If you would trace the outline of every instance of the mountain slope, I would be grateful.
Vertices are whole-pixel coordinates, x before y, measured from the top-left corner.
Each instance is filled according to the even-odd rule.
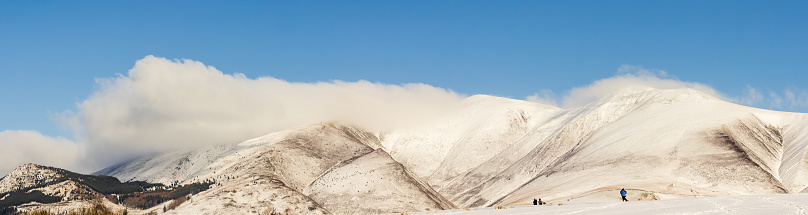
[[[197,195],[194,204],[182,205],[175,212],[180,213],[248,213],[275,210],[298,213],[364,213],[391,212],[403,207],[421,210],[437,210],[455,208],[452,204],[443,198],[422,181],[414,177],[400,164],[394,160],[382,149],[378,139],[375,135],[354,127],[338,124],[325,123],[286,130],[236,144],[219,146],[187,152],[166,154],[137,160],[97,172],[124,178],[160,182],[176,182],[182,184],[213,179],[222,184]],[[352,191],[345,193],[328,184],[339,182],[344,186],[339,188]],[[379,204],[356,201],[356,198],[377,200]],[[402,204],[382,202],[395,197]],[[171,174],[159,174],[164,171]]]
[[[303,193],[309,196],[316,201],[324,203],[324,207],[332,210],[350,214],[371,214],[381,212],[381,208],[393,208],[397,211],[422,211],[440,209],[451,209],[455,206],[414,176],[382,150],[375,151],[337,164],[306,188]],[[348,199],[361,203],[363,207],[357,207],[343,202],[329,201],[331,199]]]
[[[383,145],[390,150],[392,156],[434,186],[444,184],[448,180],[477,167],[523,138],[529,133],[534,133],[530,129],[538,125],[546,124],[557,117],[560,109],[530,102],[480,95],[476,95],[465,100],[465,107],[457,113],[435,120],[439,123],[428,126],[395,131],[383,135]]]
[[[644,198],[653,199],[708,195],[731,195],[799,192],[805,189],[806,158],[805,114],[774,112],[735,105],[691,89],[662,90],[649,88],[628,88],[614,95],[580,108],[563,110],[554,110],[537,104],[532,106],[518,101],[512,101],[495,110],[473,111],[438,120],[436,124],[410,130],[427,131],[426,136],[442,136],[436,143],[419,140],[423,132],[396,131],[388,135],[397,138],[385,138],[382,144],[391,146],[391,154],[409,168],[418,169],[429,163],[439,163],[447,169],[463,170],[452,177],[442,177],[427,169],[422,174],[436,190],[460,207],[488,206],[498,204],[528,204],[535,198],[552,201],[563,201],[579,198],[591,198],[603,192],[614,192],[624,187],[643,194]],[[527,131],[494,150],[487,148],[488,157],[468,157],[476,166],[469,168],[468,164],[438,156],[413,162],[406,162],[419,153],[401,146],[418,146],[426,143],[438,145],[436,154],[452,151],[459,154],[473,155],[479,153],[478,149],[461,146],[455,142],[476,145],[486,145],[486,138],[470,139],[466,136],[496,137],[514,125],[502,125],[491,128],[477,129],[457,125],[490,122],[486,121],[465,122],[463,115],[483,115],[494,121],[508,118],[504,111],[509,108],[540,119],[531,124]]]

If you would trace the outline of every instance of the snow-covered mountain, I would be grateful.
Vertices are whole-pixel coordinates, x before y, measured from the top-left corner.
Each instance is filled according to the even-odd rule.
[[[272,210],[297,214],[331,213],[346,214],[364,214],[405,211],[440,210],[456,207],[396,161],[383,149],[376,135],[351,126],[329,123],[324,123],[296,128],[274,133],[237,144],[225,145],[187,152],[179,152],[144,158],[105,169],[95,173],[114,176],[126,180],[143,180],[153,182],[182,184],[215,179],[220,185],[198,194],[193,203],[181,206],[176,210],[169,212],[182,214],[203,212],[210,213],[247,213],[268,211]]]
[[[431,186],[459,207],[529,204],[536,197],[550,202],[583,199],[601,201],[624,187],[632,193],[641,193],[641,199],[658,199],[688,197],[802,192],[808,184],[806,158],[808,115],[755,109],[726,102],[692,89],[674,89],[630,88],[581,108],[563,110],[499,98],[479,96],[470,98],[471,104],[466,111],[440,120],[436,124],[417,129],[401,130],[386,134],[382,144],[391,150],[391,155],[429,182]],[[426,159],[418,159],[422,152],[433,147]],[[483,120],[468,120],[481,115]]]
[[[770,111],[733,104],[692,89],[627,88],[613,95],[579,108],[565,109],[524,101],[480,95],[467,98],[462,109],[423,125],[386,132],[372,132],[339,123],[323,123],[285,130],[242,142],[146,157],[110,167],[95,173],[114,176],[123,181],[142,181],[167,184],[184,184],[213,180],[218,182],[208,190],[195,195],[192,201],[166,213],[258,213],[277,211],[300,214],[364,214],[435,210],[500,205],[528,205],[536,197],[551,203],[614,201],[618,189],[625,188],[631,200],[651,200],[709,196],[790,193],[808,191],[808,114]]]
[[[0,193],[5,193],[37,186],[37,185],[52,182],[63,176],[56,168],[50,168],[34,164],[25,164],[20,166],[1,179],[0,180]]]

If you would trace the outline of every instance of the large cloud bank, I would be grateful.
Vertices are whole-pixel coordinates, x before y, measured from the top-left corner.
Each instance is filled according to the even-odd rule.
[[[87,172],[142,154],[189,147],[238,142],[272,132],[303,125],[328,121],[341,121],[379,132],[433,118],[458,107],[465,96],[451,91],[423,84],[389,85],[364,81],[352,82],[337,81],[312,83],[293,83],[269,77],[250,79],[241,74],[226,74],[211,66],[192,60],[172,60],[150,56],[137,61],[128,74],[114,78],[98,80],[99,89],[86,100],[77,105],[77,110],[56,115],[59,123],[76,132],[75,142],[62,138],[53,138],[29,131],[6,131],[0,134],[1,160],[0,173],[4,174],[22,163],[33,162]]]
[[[364,81],[348,82],[292,83],[269,77],[250,79],[241,74],[225,74],[211,66],[193,60],[172,60],[148,56],[136,63],[126,76],[100,81],[101,89],[79,105],[78,119],[83,140],[90,146],[89,154],[102,154],[110,157],[99,159],[105,161],[128,155],[123,153],[141,153],[186,147],[237,142],[279,130],[324,121],[342,121],[377,131],[382,131],[433,117],[458,106],[464,97],[451,91],[422,84],[388,85]]]

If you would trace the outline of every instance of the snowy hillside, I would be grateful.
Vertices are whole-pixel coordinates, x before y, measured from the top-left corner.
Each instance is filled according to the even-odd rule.
[[[550,202],[581,198],[599,202],[598,193],[627,187],[644,194],[647,200],[693,196],[712,196],[801,192],[806,188],[806,147],[808,140],[805,135],[808,122],[805,114],[775,112],[731,104],[691,89],[662,90],[649,88],[630,88],[581,108],[561,110],[497,98],[472,98],[494,103],[506,102],[511,104],[491,105],[472,104],[467,111],[439,120],[434,124],[420,128],[396,131],[386,135],[382,144],[391,149],[391,155],[429,182],[436,190],[459,207],[529,204],[533,198],[541,198]],[[514,117],[510,113],[520,113],[525,123],[502,123]],[[427,153],[435,156],[420,156],[431,146],[437,146]],[[486,116],[479,120],[469,120],[470,116]]]
[[[55,168],[46,168],[46,167],[34,164],[26,164],[17,168],[4,177],[0,181],[0,193],[4,193],[38,186],[38,185],[51,182],[56,180],[62,176]]]
[[[327,123],[307,126],[274,133],[237,144],[225,145],[187,152],[172,153],[140,159],[100,171],[96,174],[109,174],[125,180],[143,180],[155,182],[183,184],[214,179],[219,183],[209,190],[195,195],[193,204],[185,204],[170,212],[179,214],[198,213],[260,213],[273,210],[298,214],[327,213],[353,214],[358,213],[367,214],[396,211],[400,209],[417,210],[435,210],[455,208],[452,204],[394,160],[383,150],[376,135],[345,125]]]

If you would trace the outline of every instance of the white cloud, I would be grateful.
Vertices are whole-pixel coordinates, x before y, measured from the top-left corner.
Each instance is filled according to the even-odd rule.
[[[744,93],[743,97],[735,99],[739,104],[749,105],[753,105],[758,103],[764,100],[765,99],[763,94],[757,89],[750,86],[747,86],[745,90],[744,89]]]
[[[808,107],[808,90],[804,90],[793,88],[789,89],[787,89],[783,91],[783,96],[788,105],[788,110],[794,110],[802,108]]]
[[[775,108],[779,109],[782,108],[783,100],[780,96],[780,95],[773,91],[769,91],[770,100],[768,105],[769,105],[770,108]],[[764,104],[760,104],[761,102],[762,101],[758,101],[758,103],[749,104],[754,106],[761,105],[766,105]]]
[[[457,106],[464,97],[451,91],[422,84],[388,85],[364,81],[344,82],[293,83],[269,77],[250,79],[241,74],[225,74],[213,67],[193,60],[172,60],[148,56],[137,62],[127,75],[120,75],[116,78],[98,80],[101,89],[77,106],[79,112],[72,114],[68,113],[58,116],[75,129],[84,135],[78,138],[86,143],[90,154],[96,155],[99,167],[135,154],[166,150],[184,147],[238,142],[272,132],[307,124],[336,120],[352,123],[376,131],[380,131],[434,117]]]
[[[561,107],[568,108],[579,107],[598,100],[604,97],[615,94],[619,91],[628,87],[651,87],[661,89],[691,88],[720,98],[724,98],[716,90],[706,85],[698,83],[681,81],[669,76],[667,72],[661,70],[649,69],[641,66],[633,65],[621,65],[616,76],[595,81],[591,84],[583,87],[577,87],[570,90],[562,97],[561,102],[547,101],[547,97],[541,95],[552,95],[552,93],[540,93],[527,98],[529,100],[538,100],[546,104],[560,103]]]
[[[806,90],[795,88],[789,88],[779,92],[772,90],[766,90],[767,93],[762,93],[763,90],[749,86],[748,85],[743,95],[729,100],[740,104],[762,108],[786,111],[804,112],[808,106],[808,90]]]
[[[651,69],[636,65],[621,65],[615,76],[595,81],[589,85],[581,87],[576,87],[559,96],[549,90],[543,90],[526,98],[526,100],[551,105],[558,104],[565,108],[573,108],[588,104],[615,93],[628,87],[650,87],[661,89],[692,88],[716,97],[723,100],[753,107],[786,111],[804,112],[808,110],[808,90],[791,87],[779,92],[771,90],[763,90],[750,86],[746,87],[740,96],[733,97],[720,93],[711,87],[701,83],[681,81],[661,70]]]
[[[634,65],[624,64],[617,68],[617,76],[624,75],[647,76],[663,77],[663,78],[669,76],[667,72],[663,70],[655,69],[650,69],[640,65]]]
[[[528,101],[554,106],[558,106],[557,102],[556,101],[556,95],[553,91],[546,89],[542,90],[541,90],[533,95],[527,97],[526,100]]]
[[[23,130],[6,130],[0,132],[0,164],[0,174],[5,175],[20,165],[27,163],[34,163],[51,166],[55,166],[75,171],[87,171],[79,161],[84,155],[79,145],[72,141],[61,137],[57,138],[48,137],[35,131]]]

